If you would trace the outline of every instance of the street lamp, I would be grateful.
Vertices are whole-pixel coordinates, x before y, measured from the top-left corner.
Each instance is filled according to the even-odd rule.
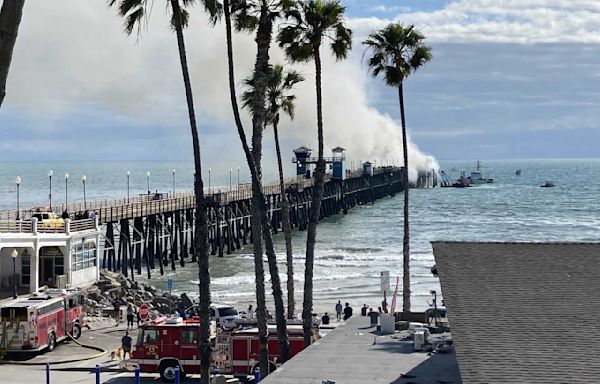
[[[17,290],[16,271],[16,260],[18,256],[18,252],[15,247],[14,249],[13,247],[13,252],[12,250],[11,255],[13,262],[13,278],[14,288],[13,295],[13,299],[16,299],[17,297]]]
[[[176,169],[174,169],[172,170],[173,186],[173,196],[175,193],[175,179]]]
[[[48,173],[49,181],[49,205],[51,211],[52,209],[52,181],[53,171],[51,170],[50,169]]]
[[[86,199],[86,182],[87,178],[85,174],[81,176],[81,180],[83,185],[83,189],[84,205],[84,210],[88,209],[87,208]]]
[[[240,180],[240,167],[238,167],[237,172],[238,172],[237,175],[237,182],[238,188],[239,190]]]
[[[65,174],[65,210],[68,211],[67,207],[68,203],[68,181],[69,175],[67,171]]]
[[[210,194],[211,186],[211,168],[209,168],[208,171],[208,188]]]
[[[147,190],[149,196],[150,193],[150,176],[151,174],[149,170],[146,172],[147,180]]]
[[[232,170],[230,167],[229,178],[229,191],[233,190],[232,189]]]
[[[126,174],[127,174],[127,200],[129,204],[130,196],[130,181],[131,171],[128,170]]]
[[[17,191],[17,205],[16,220],[19,220],[20,218],[20,201],[19,197],[21,178],[20,176],[17,176],[15,180]]]

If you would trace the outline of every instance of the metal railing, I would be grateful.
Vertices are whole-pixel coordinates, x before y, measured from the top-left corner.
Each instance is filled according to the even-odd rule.
[[[92,219],[72,220],[53,219],[44,221],[39,221],[35,218],[30,220],[0,220],[0,233],[28,233],[32,234],[39,233],[63,233],[68,234],[72,232],[91,231],[97,229],[96,220]]]
[[[193,191],[183,191],[174,193],[155,193],[143,194],[127,198],[98,200],[84,203],[61,204],[53,206],[53,212],[60,213],[65,211],[77,219],[70,221],[70,229],[58,221],[44,222],[38,222],[37,228],[33,228],[30,219],[34,211],[21,211],[20,220],[16,220],[17,211],[11,210],[0,211],[0,228],[0,232],[30,232],[36,229],[45,233],[55,233],[93,229],[96,224],[75,224],[89,219],[78,220],[79,217],[83,217],[86,211],[96,213],[99,225],[120,220],[193,208],[195,207],[195,196]],[[225,205],[238,201],[252,199],[252,185],[248,183],[220,189],[214,188],[205,188],[204,191],[207,202]],[[313,178],[307,179],[301,176],[284,180],[284,189],[294,188],[301,189],[312,187],[315,183]],[[281,192],[279,182],[263,183],[263,192],[266,196],[277,195]],[[378,167],[373,170],[374,174],[397,171],[401,169],[397,167]],[[347,172],[346,177],[351,178],[363,176],[363,170]],[[333,177],[330,173],[325,176],[327,182]]]

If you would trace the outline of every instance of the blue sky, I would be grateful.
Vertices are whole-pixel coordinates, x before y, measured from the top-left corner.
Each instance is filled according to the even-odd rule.
[[[360,42],[369,32],[394,20],[414,24],[427,36],[435,58],[406,82],[406,99],[408,126],[415,154],[426,153],[441,159],[551,158],[597,157],[600,132],[598,81],[600,77],[600,5],[584,0],[464,0],[448,1],[344,0],[355,38],[354,49],[348,61],[340,64],[328,59],[324,64],[324,86],[327,148],[343,145],[354,160],[399,158],[398,107],[396,92],[366,74]],[[0,160],[191,160],[191,148],[182,83],[174,36],[168,31],[163,10],[156,10],[140,41],[123,35],[121,21],[102,2],[83,4],[76,0],[27,3],[8,83],[7,96],[0,112],[1,142]],[[230,168],[244,163],[232,121],[228,97],[222,25],[212,29],[198,8],[186,37],[205,164]],[[308,79],[298,90],[298,116],[295,122],[282,122],[284,154],[301,145],[314,145],[314,77],[311,65],[298,68]],[[238,80],[250,72],[255,51],[251,36],[235,36]],[[266,162],[273,160],[271,139],[266,136]],[[272,54],[274,62],[283,62],[283,55],[275,48]]]

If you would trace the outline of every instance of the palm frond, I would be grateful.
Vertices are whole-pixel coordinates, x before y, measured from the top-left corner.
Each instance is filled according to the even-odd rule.
[[[370,34],[367,39],[362,42],[366,47],[363,57],[367,54],[371,55],[368,61],[368,67],[371,74],[375,77],[383,73],[385,83],[391,86],[397,86],[412,73],[431,59],[431,48],[424,44],[425,36],[417,30],[412,25],[406,26],[400,23],[392,23],[377,31]]]
[[[181,25],[182,29],[184,29],[188,26],[189,22],[189,12],[183,8],[180,8],[180,17]],[[173,13],[171,17],[170,26],[173,31],[177,31],[177,19],[174,13]]]
[[[214,26],[221,18],[223,14],[223,8],[224,6],[222,2],[218,0],[201,0],[204,10],[208,13],[210,22]]]

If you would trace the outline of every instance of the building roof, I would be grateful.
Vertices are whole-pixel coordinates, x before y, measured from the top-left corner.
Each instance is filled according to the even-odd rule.
[[[462,378],[465,383],[585,383],[596,382],[600,376],[600,329],[598,323],[600,312],[600,280],[597,275],[600,270],[600,244],[580,243],[496,243],[433,242],[433,249]]]
[[[296,154],[303,153],[311,153],[312,151],[313,150],[309,148],[304,146],[302,146],[292,151]]]
[[[334,148],[333,147],[332,152],[342,152],[346,150],[346,149],[339,146]]]

